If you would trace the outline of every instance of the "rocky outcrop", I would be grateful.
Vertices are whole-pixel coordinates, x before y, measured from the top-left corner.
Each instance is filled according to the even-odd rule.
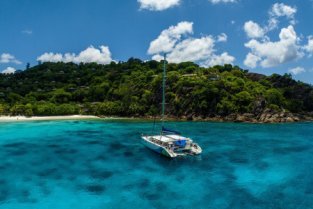
[[[265,123],[272,123],[289,122],[295,122],[300,121],[300,117],[294,114],[289,112],[283,111],[280,112],[269,109],[265,109],[261,114],[257,116],[257,120],[260,122]]]
[[[239,114],[232,114],[225,116],[216,116],[203,119],[204,118],[196,117],[188,118],[189,120],[200,121],[218,121],[237,122],[258,123],[286,123],[290,122],[309,121],[313,121],[313,113],[304,113],[300,114],[292,113],[285,111],[277,111],[269,109],[264,110],[258,114],[249,113]]]
[[[237,115],[235,122],[247,122],[256,123],[259,121],[256,119],[254,114],[246,113],[245,114],[241,114]]]
[[[176,120],[199,121],[206,121],[227,122],[250,123],[286,123],[290,122],[309,121],[313,121],[313,112],[297,113],[293,113],[283,110],[280,111],[267,108],[263,109],[265,110],[259,112],[255,110],[255,113],[251,113],[237,114],[236,113],[225,116],[215,115],[208,117],[204,118],[206,117],[196,116],[191,114],[187,116],[178,117],[176,116],[167,116],[167,119],[171,120]],[[145,118],[152,119],[148,117],[147,117]]]

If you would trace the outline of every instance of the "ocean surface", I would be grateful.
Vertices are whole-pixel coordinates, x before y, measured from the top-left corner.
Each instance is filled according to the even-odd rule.
[[[0,123],[0,209],[119,209],[146,208],[189,209],[193,208],[214,209],[313,209],[313,123],[275,124],[267,125],[224,123],[186,122],[170,122],[169,127],[181,131],[187,136],[191,137],[201,145],[204,151],[202,156],[173,159],[168,159],[158,155],[144,147],[140,142],[140,133],[150,133],[153,126],[152,122],[88,120],[84,121],[53,121],[6,123]]]

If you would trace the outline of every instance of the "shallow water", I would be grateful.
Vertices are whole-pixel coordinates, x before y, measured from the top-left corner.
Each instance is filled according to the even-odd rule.
[[[239,209],[263,208],[302,209],[313,208],[313,123],[263,125],[222,123],[183,122],[177,123],[171,122],[169,126],[184,132],[185,135],[194,138],[204,149],[202,156],[191,158],[184,158],[171,160],[160,156],[143,147],[140,142],[140,132],[150,132],[153,123],[116,121],[60,121],[5,123],[0,123],[0,208],[11,209],[46,209],[56,208],[60,209],[147,208],[186,208]]]

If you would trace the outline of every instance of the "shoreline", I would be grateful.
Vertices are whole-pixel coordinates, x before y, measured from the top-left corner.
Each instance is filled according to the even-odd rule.
[[[47,121],[52,120],[50,121],[57,120],[68,120],[93,119],[101,119],[100,117],[89,115],[70,115],[68,116],[34,116],[30,117],[22,116],[0,116],[0,122],[9,122],[28,121]]]
[[[298,114],[297,116],[293,115],[282,115],[279,118],[275,113],[274,116],[270,113],[270,117],[258,118],[251,116],[253,114],[232,114],[225,117],[218,116],[216,117],[208,117],[204,118],[198,117],[181,117],[167,116],[166,119],[168,121],[182,121],[205,122],[222,122],[245,123],[257,124],[278,123],[287,123],[308,122],[313,122],[313,116],[307,116],[307,117]],[[160,120],[159,116],[155,118],[151,116],[133,117],[106,116],[84,115],[67,115],[61,116],[63,115],[57,116],[34,116],[30,117],[22,116],[8,116],[0,115],[0,123],[5,122],[13,122],[36,121],[47,121],[70,120],[138,120],[149,121]]]

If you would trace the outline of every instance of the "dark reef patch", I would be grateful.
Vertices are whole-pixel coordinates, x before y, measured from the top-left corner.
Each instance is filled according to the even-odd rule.
[[[0,179],[0,207],[2,202],[7,202],[10,198],[10,193],[11,191],[7,181],[3,179]]]
[[[0,189],[0,205],[2,201],[3,202],[7,202],[9,199],[9,193],[6,191],[2,189]]]
[[[104,185],[96,184],[92,184],[90,185],[86,185],[84,188],[84,190],[88,192],[88,193],[92,193],[98,195],[99,195],[105,192],[106,190],[106,186]]]
[[[249,161],[245,156],[235,155],[229,155],[228,157],[230,162],[232,163],[241,164],[248,164],[249,162]]]
[[[121,144],[122,143],[112,142],[114,143],[110,143],[108,147],[108,152],[117,151],[126,150],[130,149],[125,145]]]
[[[123,185],[122,188],[129,191],[129,190],[133,190],[135,187],[135,185],[133,184],[125,184],[127,185]]]
[[[161,194],[158,192],[154,192],[148,191],[143,193],[142,192],[142,197],[143,197],[148,200],[151,201],[155,201],[161,199]]]
[[[92,141],[87,141],[82,144],[86,145],[104,145],[103,141],[99,140],[90,140]]]
[[[7,181],[4,179],[0,179],[0,188],[4,186],[3,185],[7,184]]]
[[[27,189],[23,189],[19,191],[18,191],[16,195],[15,193],[15,198],[19,201],[17,202],[26,203],[34,203],[39,202],[36,199],[31,196],[31,192]]]
[[[81,130],[77,131],[67,131],[67,135],[68,134],[72,136],[74,135],[75,136],[87,137],[94,136],[100,136],[103,132],[100,130]]]
[[[59,148],[53,151],[55,152],[55,153],[59,155],[74,154],[78,153],[78,150],[72,148],[68,148],[64,147],[63,148]]]
[[[112,177],[114,174],[114,172],[108,171],[104,171],[92,170],[94,171],[90,171],[89,176],[92,178],[90,179],[105,180]]]
[[[232,197],[229,202],[229,208],[259,208],[263,205],[264,207],[264,202],[260,199],[252,195],[252,194],[241,188],[234,187],[231,192],[232,196]]]
[[[254,164],[255,167],[259,170],[264,170],[268,168],[269,168],[269,164],[266,162],[260,161],[256,161]]]
[[[146,188],[151,185],[151,184],[150,180],[145,178],[145,179],[140,180],[138,183],[138,187],[142,189],[145,188]]]
[[[285,147],[282,147],[276,148],[273,150],[275,153],[282,154],[290,154],[291,152],[295,153],[302,152],[310,151],[308,150],[313,149],[309,146],[289,146]]]
[[[6,144],[2,145],[2,147],[7,148],[21,148],[30,147],[31,145],[27,143],[21,142],[18,142],[14,143]]]
[[[58,170],[57,168],[50,168],[48,169],[44,169],[38,172],[37,175],[40,177],[52,177],[54,178],[61,175],[61,174]]]
[[[47,196],[51,194],[51,189],[50,191],[49,187],[46,186],[48,185],[42,184],[41,183],[40,188],[42,193],[46,196]]]
[[[7,169],[7,166],[3,165],[0,165],[0,172],[2,172]]]
[[[130,151],[126,151],[122,154],[126,157],[133,157],[134,155],[134,153]]]
[[[72,182],[76,180],[77,178],[77,176],[71,175],[67,177],[67,181],[68,180]]]
[[[8,155],[15,156],[15,157],[19,156],[23,156],[27,154],[28,152],[28,150],[26,149],[19,149],[17,150],[7,150]]]
[[[22,181],[25,182],[32,182],[33,180],[33,176],[30,176],[26,175],[28,176],[23,176]]]
[[[186,178],[186,177],[182,175],[178,175],[174,178],[180,183],[182,183]]]
[[[149,172],[153,173],[158,171],[158,169],[154,167],[147,165],[146,165],[141,168],[147,172]]]
[[[163,192],[167,191],[168,190],[168,186],[164,183],[162,182],[158,182],[154,184],[155,190],[162,193]]]
[[[58,144],[48,144],[47,147],[52,148],[60,148],[62,146]]]
[[[97,156],[93,159],[96,161],[103,161],[107,160],[107,157],[103,154]]]

